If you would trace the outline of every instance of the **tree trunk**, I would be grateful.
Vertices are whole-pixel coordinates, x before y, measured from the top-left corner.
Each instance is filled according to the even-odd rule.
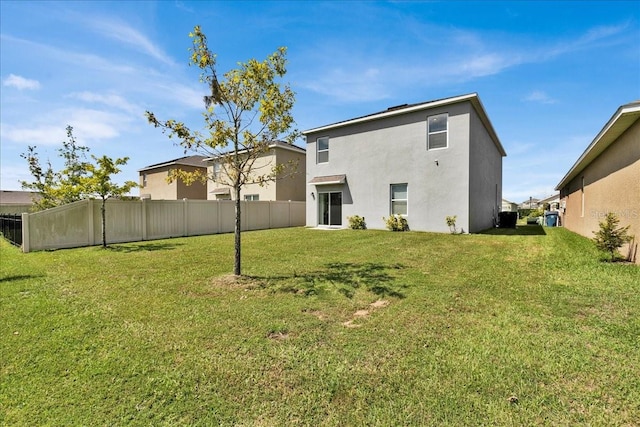
[[[104,197],[102,200],[101,210],[102,230],[102,244],[103,248],[106,248],[106,200]]]
[[[235,237],[235,248],[234,271],[234,275],[239,276],[241,275],[241,211],[240,192],[240,188],[241,187],[237,186],[234,188],[235,192],[235,232],[234,230]]]

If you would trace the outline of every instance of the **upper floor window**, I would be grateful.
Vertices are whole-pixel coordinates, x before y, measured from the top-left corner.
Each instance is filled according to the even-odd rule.
[[[391,215],[408,215],[408,184],[404,183],[402,184],[391,184]]]
[[[215,180],[220,178],[221,165],[219,162],[215,162],[213,165],[213,174],[212,179]]]
[[[143,178],[142,186],[145,187],[147,186],[147,174],[145,173],[144,172],[142,176]]]
[[[329,138],[327,137],[317,138],[317,163],[324,163],[328,162],[329,158]]]
[[[427,145],[429,150],[433,149],[444,148],[448,147],[448,114],[444,113],[428,117],[428,138]]]

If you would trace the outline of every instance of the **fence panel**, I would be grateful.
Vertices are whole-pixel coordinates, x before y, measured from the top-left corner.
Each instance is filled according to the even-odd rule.
[[[105,219],[106,227],[106,239],[108,243],[118,243],[143,240],[142,204],[135,202],[108,199],[106,203]],[[93,227],[93,245],[102,244],[102,225],[101,200],[93,200],[91,204],[92,205]]]
[[[233,232],[235,227],[235,202],[227,200],[211,201],[183,200],[179,201],[149,200],[134,201],[106,200],[106,238],[107,244],[187,236]],[[64,248],[98,245],[102,243],[101,200],[84,200],[67,205],[31,214],[26,214],[20,233],[23,237],[22,246],[23,251]],[[301,226],[305,225],[305,203],[281,201],[247,202],[242,201],[241,206],[243,231],[262,229]]]
[[[29,219],[28,235],[23,236],[23,240],[29,239],[29,247],[33,250],[79,247],[93,244],[93,239],[91,235],[93,231],[90,225],[90,199],[34,213],[28,215]]]

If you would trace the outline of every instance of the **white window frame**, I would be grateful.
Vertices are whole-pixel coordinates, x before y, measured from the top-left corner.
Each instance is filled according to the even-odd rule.
[[[389,210],[391,215],[395,215],[394,210],[394,202],[400,202],[404,201],[406,205],[406,214],[398,214],[404,217],[408,217],[409,211],[408,196],[408,183],[397,183],[393,184],[390,184],[389,190],[391,191],[389,196],[390,200]],[[393,197],[394,193],[394,186],[405,186],[406,198],[402,199],[396,199]]]
[[[321,137],[316,139],[316,159],[318,164],[323,163],[328,163],[329,161],[329,137]],[[321,150],[320,147],[320,140],[326,140],[327,144],[327,148]],[[325,154],[326,152],[326,160],[322,161],[320,159],[321,154]]]
[[[248,194],[244,195],[244,200],[247,201],[259,201],[259,194]]]
[[[444,149],[448,148],[448,138],[449,134],[448,132],[449,128],[448,121],[448,113],[439,113],[439,114],[428,116],[427,121],[427,150],[431,151],[432,150]],[[435,131],[431,132],[430,129],[430,125],[431,119],[439,117],[440,116],[445,116],[446,120],[445,119],[446,127],[444,130]],[[431,135],[437,135],[445,133],[445,145],[442,147],[430,147],[430,141]]]

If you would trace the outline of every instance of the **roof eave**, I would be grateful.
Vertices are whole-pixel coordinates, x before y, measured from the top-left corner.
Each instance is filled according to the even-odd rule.
[[[640,100],[632,103],[621,106],[618,109],[570,169],[556,186],[554,190],[559,191],[578,175],[594,160],[620,136],[640,118]],[[614,127],[618,122],[627,117],[630,119],[624,122],[622,127]]]
[[[302,132],[303,135],[307,135],[326,131],[356,124],[364,123],[390,117],[439,107],[467,101],[470,102],[476,111],[501,155],[506,157],[506,152],[500,141],[479,97],[477,93],[473,93],[414,105],[403,108],[399,108],[336,123],[307,130]]]

